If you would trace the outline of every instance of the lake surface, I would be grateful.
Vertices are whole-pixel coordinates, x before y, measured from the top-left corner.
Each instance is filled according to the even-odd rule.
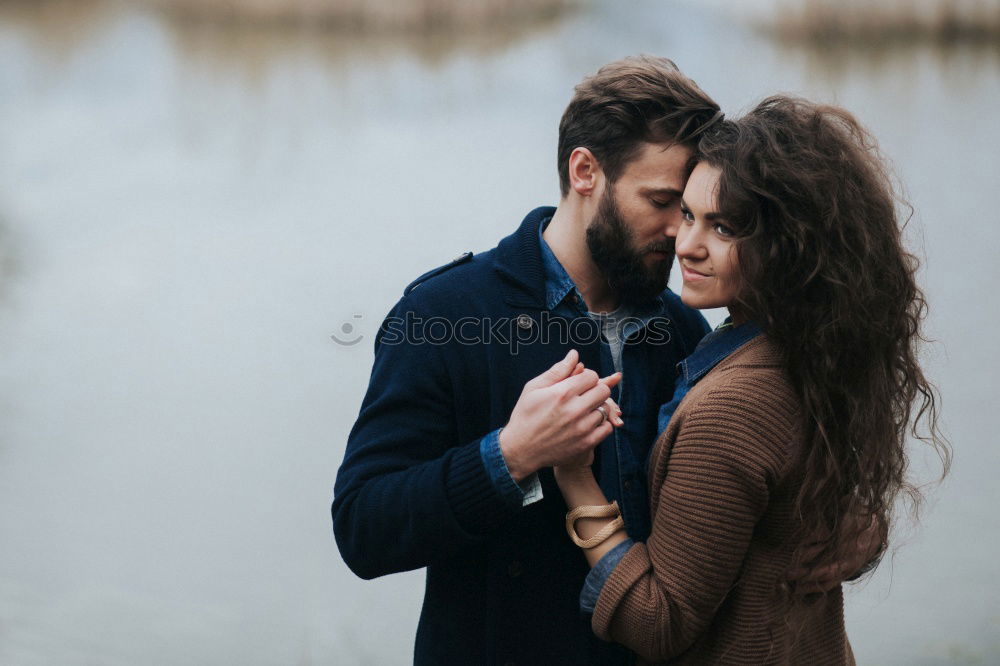
[[[740,20],[691,2],[598,3],[551,20],[476,34],[378,37],[310,30],[185,22],[133,2],[0,2],[0,344],[0,664],[403,664],[409,661],[422,592],[422,571],[360,582],[342,564],[329,529],[332,482],[367,381],[377,324],[412,278],[466,250],[488,250],[534,206],[558,202],[555,156],[557,123],[575,82],[607,61],[638,51],[670,56],[733,114],[773,91],[786,91],[844,104],[872,128],[893,161],[915,210],[908,237],[925,260],[922,277],[931,305],[927,367],[944,395],[944,423],[957,452],[952,477],[932,492],[923,523],[866,586],[848,592],[848,625],[861,664],[1000,664],[999,449],[995,441],[996,392],[1000,219],[994,199],[1000,167],[1000,47],[817,49],[773,43]],[[338,346],[330,335],[359,343]]]

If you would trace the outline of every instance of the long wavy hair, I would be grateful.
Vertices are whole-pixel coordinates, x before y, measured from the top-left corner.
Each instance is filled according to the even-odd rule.
[[[910,434],[931,444],[941,457],[944,475],[950,463],[951,449],[937,427],[939,397],[918,363],[921,327],[928,306],[914,279],[919,261],[904,248],[899,210],[908,208],[895,192],[894,181],[872,135],[845,109],[776,95],[765,100],[740,120],[722,122],[701,138],[696,158],[720,170],[718,209],[735,228],[737,257],[744,284],[734,305],[755,320],[783,352],[787,371],[802,403],[806,440],[802,483],[796,506],[802,530],[794,564],[811,568],[848,561],[871,516],[886,536],[898,500],[907,498],[914,513],[921,499],[919,489],[907,479],[906,439]],[[806,540],[812,535],[832,535],[805,563]]]

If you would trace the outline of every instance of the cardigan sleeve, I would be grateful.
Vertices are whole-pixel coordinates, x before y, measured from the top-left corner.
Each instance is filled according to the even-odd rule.
[[[627,552],[602,589],[591,623],[599,637],[623,644],[649,661],[663,661],[684,651],[706,630],[716,611],[737,580],[756,525],[768,505],[769,493],[788,460],[789,416],[785,405],[771,396],[750,394],[729,382],[723,389],[702,394],[680,423],[661,486],[650,491],[660,493],[648,542],[636,544]]]
[[[419,344],[400,326],[410,312],[428,316],[417,297],[403,297],[383,323],[375,342],[375,358],[369,385],[356,422],[348,438],[344,461],[338,471],[331,510],[334,534],[343,559],[355,574],[365,579],[423,567],[482,540],[483,536],[521,508],[521,494],[503,495],[492,480],[481,455],[482,436],[470,442],[457,441],[456,404],[442,348],[434,344]]]

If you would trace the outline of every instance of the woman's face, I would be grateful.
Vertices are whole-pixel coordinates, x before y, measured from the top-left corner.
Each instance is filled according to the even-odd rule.
[[[688,306],[700,309],[732,306],[737,296],[741,281],[739,273],[732,229],[729,224],[718,212],[716,195],[720,174],[719,170],[701,162],[695,168],[688,180],[683,194],[681,209],[683,219],[676,240],[676,256],[681,267],[683,279],[682,300]]]

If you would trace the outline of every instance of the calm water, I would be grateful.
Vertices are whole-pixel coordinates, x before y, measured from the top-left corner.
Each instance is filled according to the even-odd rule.
[[[420,571],[366,583],[354,578],[338,558],[327,515],[332,482],[371,367],[371,335],[408,280],[466,250],[489,248],[532,207],[558,199],[554,161],[557,121],[576,81],[606,61],[637,51],[671,56],[733,113],[774,90],[794,92],[847,105],[876,132],[906,185],[916,212],[909,236],[926,259],[923,280],[933,307],[928,368],[945,395],[945,424],[957,450],[953,476],[935,492],[921,528],[867,587],[849,593],[848,627],[861,664],[1000,664],[1000,568],[994,375],[1000,368],[991,333],[999,325],[1000,226],[994,198],[1000,156],[1000,53],[997,48],[815,51],[773,44],[736,21],[686,3],[638,2],[599,5],[545,23],[462,37],[375,39],[339,34],[182,23],[136,5],[77,2],[0,3],[0,337],[0,607],[0,664],[403,664],[409,659],[423,583]],[[330,334],[361,343],[338,347]]]

